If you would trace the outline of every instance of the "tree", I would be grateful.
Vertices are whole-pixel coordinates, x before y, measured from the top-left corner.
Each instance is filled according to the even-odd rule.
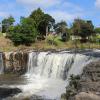
[[[28,17],[31,18],[35,21],[36,24],[35,27],[38,28],[38,26],[42,19],[44,15],[44,12],[39,8],[37,9],[31,13],[32,14]]]
[[[84,39],[86,39],[86,37],[88,37],[92,35],[93,35],[94,31],[94,27],[92,23],[92,21],[87,21],[80,19],[75,19],[72,26],[73,34],[79,36]]]
[[[9,17],[2,20],[2,31],[3,33],[8,32],[9,27],[13,25],[15,21],[15,19],[11,16],[9,16]]]
[[[38,28],[39,32],[41,35],[45,35],[46,37],[47,32],[50,28],[50,27],[54,25],[55,21],[55,19],[51,16],[48,14],[44,14],[44,16],[42,18],[41,22],[39,24]]]
[[[48,14],[46,14],[39,8],[37,9],[30,14],[32,15],[28,16],[33,19],[35,22],[35,26],[37,30],[40,34],[41,35],[46,35],[46,30],[49,30],[46,28],[49,28],[49,24],[50,22],[53,26],[53,22],[54,24],[55,22],[54,18],[51,18],[53,17]]]
[[[57,33],[65,33],[67,29],[67,23],[64,21],[62,21],[60,22],[55,25],[55,29]]]
[[[96,34],[100,34],[100,27],[96,27],[98,28],[95,28],[95,32]]]
[[[33,42],[34,42],[37,36],[37,31],[35,27],[35,23],[33,19],[29,18],[23,18],[20,24],[15,26],[16,27],[10,27],[9,32],[9,36],[10,38],[14,43],[16,45],[22,44],[29,45]]]

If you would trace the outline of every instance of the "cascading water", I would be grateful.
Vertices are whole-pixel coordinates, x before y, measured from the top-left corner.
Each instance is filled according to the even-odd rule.
[[[4,71],[4,69],[3,62],[2,53],[0,53],[0,73],[1,75]]]
[[[51,100],[53,99],[60,100],[60,95],[66,91],[66,88],[65,88],[68,84],[68,80],[70,76],[70,75],[74,74],[75,75],[81,74],[84,67],[89,63],[95,59],[98,59],[91,56],[84,54],[77,53],[77,54],[69,52],[70,51],[64,51],[62,52],[54,52],[56,53],[48,52],[30,52],[29,55],[27,71],[25,75],[24,74],[25,80],[25,84],[21,84],[9,85],[9,87],[17,87],[22,90],[22,93],[19,94],[14,97],[16,98],[20,98],[25,96],[25,97],[29,96],[28,97],[33,95],[42,96],[43,98],[47,98],[46,100],[48,99]],[[1,67],[1,71],[2,69],[4,67]],[[2,60],[2,55],[1,58]]]
[[[26,75],[28,78],[30,82],[30,84],[27,84],[27,89],[26,86],[22,87],[22,90],[27,94],[28,92],[28,96],[30,94],[34,94],[47,97],[47,98],[52,99],[56,99],[58,100],[61,94],[65,92],[65,88],[68,82],[68,80],[71,74],[77,75],[82,73],[82,70],[86,64],[88,64],[93,59],[89,56],[84,55],[80,54],[77,54],[65,52],[52,53],[50,52],[32,52],[28,54],[30,55],[29,56],[28,69]]]
[[[73,70],[73,72],[71,71],[70,74],[79,74],[82,69],[85,65],[86,64],[90,61],[90,57],[84,55],[78,54],[62,53],[64,52],[60,53],[56,53],[44,52],[36,53],[38,52],[32,52],[29,54],[29,58],[28,69],[27,74],[31,76],[31,77],[33,76],[37,76],[37,75],[41,77],[57,79],[66,79],[69,72],[71,70]]]

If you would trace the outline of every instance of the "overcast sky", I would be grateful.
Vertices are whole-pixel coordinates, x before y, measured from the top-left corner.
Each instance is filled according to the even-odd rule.
[[[16,18],[16,23],[18,23],[20,18],[20,16],[24,16],[27,17],[31,12],[32,11],[37,8],[40,7],[44,12],[49,14],[55,18],[58,23],[60,21],[63,20],[67,21],[70,24],[73,20],[73,19],[78,17],[81,18],[89,20],[92,20],[95,25],[96,26],[100,26],[100,0],[0,0],[0,21],[4,18],[10,15],[14,16],[15,20]]]

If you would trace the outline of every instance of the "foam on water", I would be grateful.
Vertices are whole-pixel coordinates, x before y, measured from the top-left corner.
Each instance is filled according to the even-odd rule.
[[[22,89],[23,93],[16,96],[22,96],[24,94],[26,96],[33,95],[33,94],[45,97],[51,99],[55,99],[59,100],[62,93],[64,93],[66,89],[65,87],[67,86],[68,82],[68,80],[71,74],[77,75],[82,73],[84,66],[91,62],[93,58],[90,57],[85,55],[79,54],[73,54],[66,52],[55,53],[45,52],[31,52],[30,54],[29,52],[29,57],[28,68],[27,72],[25,76],[27,77],[28,84],[24,85],[22,85],[16,86]]]
[[[62,51],[64,52],[58,52],[54,53],[48,52],[30,52],[29,55],[28,66],[26,74],[23,76],[27,78],[27,80],[26,84],[14,85],[8,85],[11,87],[17,87],[21,89],[22,91],[23,92],[19,94],[14,97],[24,97],[31,96],[35,94],[36,95],[43,96],[45,98],[51,99],[55,99],[59,100],[62,93],[64,93],[66,90],[66,88],[65,88],[68,84],[69,81],[68,80],[71,74],[77,75],[82,73],[84,67],[93,60],[95,59],[92,57],[81,54],[76,54],[68,52]]]

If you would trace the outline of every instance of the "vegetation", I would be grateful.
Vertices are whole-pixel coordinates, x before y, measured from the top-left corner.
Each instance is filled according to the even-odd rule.
[[[46,32],[48,31],[45,31],[49,29],[46,29],[48,25],[49,28],[51,23],[53,25],[55,23],[55,19],[51,16],[49,14],[45,14],[39,7],[37,10],[33,11],[29,17],[32,18],[35,22],[36,28],[39,33],[39,35],[40,35],[44,36],[42,35],[46,36]]]
[[[23,18],[21,21],[20,25],[17,25],[13,27],[12,25],[9,29],[9,33],[8,37],[13,41],[15,45],[21,44],[30,45],[30,43],[34,42],[37,36],[37,31],[35,27],[35,23],[33,19],[29,18]]]
[[[96,34],[100,34],[100,27],[96,27],[98,28],[95,28],[95,32]]]
[[[9,17],[2,20],[2,32],[4,33],[8,32],[9,27],[12,26],[13,26],[13,25],[15,21],[15,19],[11,16],[9,16]]]
[[[29,48],[44,49],[48,49],[73,48],[79,48],[83,49],[88,48],[100,48],[100,28],[94,28],[92,21],[85,20],[77,18],[78,19],[75,19],[71,26],[72,27],[68,27],[66,21],[62,21],[57,23],[55,23],[55,19],[50,15],[49,14],[45,14],[40,8],[38,8],[30,14],[27,18],[23,17],[20,18],[20,23],[15,25],[15,23],[14,25],[15,19],[11,16],[10,16],[7,18],[2,20],[2,29],[3,35],[1,32],[0,34],[1,38],[2,36],[6,36],[6,38],[11,40],[13,43],[12,47],[9,48],[16,48],[16,44],[17,46],[17,48],[21,46],[23,47],[25,44],[27,49],[27,46],[29,46],[31,47]],[[5,48],[4,46],[3,48]]]
[[[61,34],[66,32],[67,30],[67,23],[64,21],[62,21],[56,24],[55,25],[55,29],[58,34],[61,33]]]
[[[75,19],[72,26],[72,33],[77,36],[79,36],[83,39],[85,39],[90,36],[94,34],[94,27],[91,21],[87,21],[80,19]]]

